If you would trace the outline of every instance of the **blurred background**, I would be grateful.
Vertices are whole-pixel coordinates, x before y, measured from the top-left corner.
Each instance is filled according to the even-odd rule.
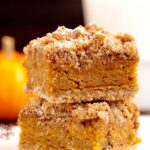
[[[25,46],[30,40],[35,38],[38,37],[43,36],[48,32],[54,31],[59,25],[64,25],[70,28],[73,28],[79,25],[79,24],[83,25],[83,16],[81,0],[42,0],[44,1],[38,0],[28,0],[24,1],[16,0],[1,0],[0,3],[0,38],[4,35],[8,35],[13,36],[16,40],[16,48],[18,51],[22,51],[23,46]]]
[[[23,60],[24,56],[22,52],[23,47],[32,39],[43,36],[48,32],[54,31],[58,26],[63,25],[69,28],[73,28],[79,25],[85,25],[91,23],[96,23],[104,27],[108,30],[112,32],[124,32],[132,34],[135,37],[139,51],[141,60],[139,66],[139,76],[138,78],[140,86],[140,90],[135,100],[139,105],[142,113],[150,113],[150,97],[149,93],[150,77],[150,37],[149,39],[150,31],[150,5],[148,0],[144,0],[144,4],[142,0],[128,0],[124,1],[116,0],[57,0],[42,0],[44,1],[37,0],[27,1],[11,0],[0,0],[0,37],[1,41],[0,60],[0,119],[5,120],[16,120],[18,112],[24,105],[28,99],[29,95],[25,95],[23,91],[24,85],[26,82],[25,71],[22,65]]]

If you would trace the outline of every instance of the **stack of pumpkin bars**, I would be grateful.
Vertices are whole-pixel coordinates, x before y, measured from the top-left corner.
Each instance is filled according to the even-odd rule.
[[[84,27],[80,26],[73,30],[60,26],[56,31],[49,33],[45,36],[31,41],[24,49],[26,57],[24,64],[27,70],[28,82],[25,91],[34,93],[34,95],[21,112],[20,111],[18,122],[21,128],[19,149],[23,150],[106,150],[131,150],[135,149],[136,145],[139,141],[137,134],[137,130],[139,125],[138,120],[139,110],[132,100],[138,89],[137,82],[137,72],[138,54],[134,39],[133,37],[127,34],[112,34],[106,31],[102,28],[96,25],[89,25]]]

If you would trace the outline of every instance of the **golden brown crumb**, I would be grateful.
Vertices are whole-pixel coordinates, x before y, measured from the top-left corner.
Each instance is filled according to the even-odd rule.
[[[80,26],[72,30],[67,28],[63,26],[59,27],[55,32],[49,33],[45,36],[31,41],[24,49],[26,59],[24,64],[27,70],[28,82],[27,87],[27,91],[32,91],[36,93],[40,96],[52,102],[56,102],[60,103],[67,102],[71,103],[83,101],[90,101],[99,99],[108,100],[124,100],[133,98],[138,89],[137,82],[137,73],[138,54],[134,39],[133,37],[127,34],[120,34],[114,35],[106,31],[102,28],[96,25],[90,25],[85,27]],[[116,90],[118,92],[116,95]]]
[[[89,103],[60,104],[52,104],[45,100],[38,97],[34,97],[28,104],[20,113],[18,122],[22,130],[20,137],[20,147],[21,149],[25,148],[41,150],[51,149],[53,150],[62,149],[67,150],[71,149],[80,150],[102,150],[106,149],[111,150],[116,150],[118,147],[118,150],[126,149],[135,145],[138,143],[137,133],[138,126],[139,124],[137,119],[138,119],[139,112],[137,106],[133,103],[129,101],[124,101],[106,102],[102,101]]]

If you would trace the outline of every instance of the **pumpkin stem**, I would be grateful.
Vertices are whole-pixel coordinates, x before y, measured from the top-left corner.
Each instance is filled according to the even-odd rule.
[[[13,52],[15,49],[15,39],[13,37],[9,36],[3,36],[2,39],[2,48],[4,52],[7,59],[11,59],[12,57]]]

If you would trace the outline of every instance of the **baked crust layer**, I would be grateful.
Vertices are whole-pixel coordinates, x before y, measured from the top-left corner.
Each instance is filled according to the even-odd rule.
[[[45,89],[44,93],[42,92],[41,87],[37,87],[33,89],[32,92],[37,93],[41,97],[45,99],[51,103],[74,103],[78,102],[78,103],[82,102],[86,102],[99,101],[98,97],[99,98],[101,98],[101,100],[110,101],[110,100],[113,101],[119,100],[123,101],[124,100],[130,99],[135,96],[134,95],[136,92],[137,91],[133,88],[125,89],[124,87],[123,89],[118,87],[117,88],[113,88],[109,89],[102,87],[100,89],[92,88],[87,88],[80,90],[81,89],[63,91],[59,92],[60,91],[50,93],[50,96]]]
[[[44,148],[37,146],[39,145],[32,145],[32,146],[29,144],[25,144],[20,146],[20,150],[47,150],[46,148],[42,149]],[[109,147],[103,150],[136,150],[136,146],[132,145],[134,146],[126,147],[123,146],[112,148]],[[49,150],[70,150],[72,149],[67,149],[63,148],[57,149],[51,148],[53,149],[50,148]],[[85,149],[78,149],[81,150],[87,150]],[[99,149],[98,149],[96,150],[101,150]]]
[[[27,149],[45,150],[49,149],[54,150],[68,150],[72,149],[79,150],[131,150],[138,142],[137,134],[137,130],[139,125],[138,120],[139,111],[136,105],[129,101],[125,101],[105,102],[103,101],[88,103],[58,104],[52,104],[45,100],[38,97],[34,97],[20,113],[18,121],[20,128],[21,126],[20,143],[20,149]]]
[[[137,49],[135,45],[135,42],[133,37],[127,34],[120,34],[114,35],[106,31],[102,28],[98,26],[94,25],[90,25],[85,27],[79,26],[73,30],[63,27],[59,27],[54,33],[49,33],[44,37],[33,40],[24,48],[24,52],[26,56],[26,59],[24,64],[27,70],[28,82],[26,90],[28,91],[33,91],[42,97],[52,102],[57,102],[59,94],[59,103],[64,102],[72,103],[76,102],[85,101],[91,101],[96,99],[113,100],[124,100],[133,98],[138,88],[137,83],[137,76],[136,69],[139,58],[138,57]],[[116,93],[117,90],[122,92]],[[88,90],[90,95],[88,97]],[[60,95],[66,95],[64,97]]]

